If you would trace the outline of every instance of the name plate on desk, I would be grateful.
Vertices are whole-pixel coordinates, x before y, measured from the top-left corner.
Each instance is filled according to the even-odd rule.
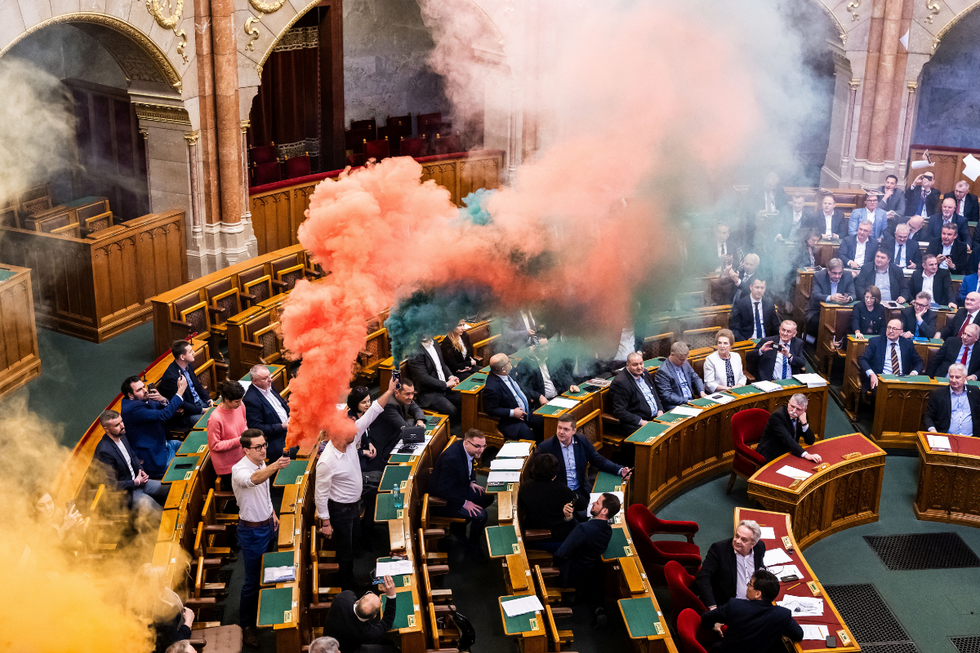
[[[849,452],[851,453],[844,454],[842,455],[842,459],[846,460],[850,460],[861,456],[861,452]]]

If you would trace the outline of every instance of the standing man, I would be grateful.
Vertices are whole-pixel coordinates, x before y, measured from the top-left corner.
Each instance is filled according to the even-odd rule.
[[[252,367],[250,371],[251,383],[242,399],[245,406],[247,427],[262,430],[269,446],[268,456],[269,460],[277,460],[283,453],[289,421],[290,411],[288,404],[272,387],[272,376],[265,364],[259,364]]]
[[[859,225],[866,220],[872,223],[872,230],[871,235],[876,241],[880,240],[888,225],[888,217],[886,211],[879,207],[879,198],[877,192],[872,190],[867,192],[865,199],[865,208],[853,210],[849,218],[848,234],[853,235],[857,233]]]
[[[618,373],[608,388],[612,398],[612,414],[619,422],[621,433],[629,435],[663,413],[664,409],[653,379],[644,367],[642,354],[634,352],[627,356],[627,366]]]
[[[918,241],[910,241],[909,237],[910,229],[907,223],[895,226],[894,237],[884,236],[879,247],[891,254],[891,260],[897,267],[914,270],[921,267],[922,253]]]
[[[802,237],[802,231],[804,223],[804,213],[805,199],[802,194],[797,193],[791,196],[788,208],[784,207],[780,214],[786,214],[782,221],[781,230],[775,235],[775,241],[780,242],[788,241],[791,242],[799,242]]]
[[[958,363],[951,366],[948,371],[949,387],[935,389],[930,396],[923,418],[923,424],[928,431],[968,436],[980,435],[980,388],[966,385],[967,378],[966,367]]]
[[[902,322],[898,319],[892,319],[887,324],[885,338],[872,338],[865,349],[858,358],[858,363],[867,380],[867,384],[861,384],[867,389],[874,390],[878,383],[878,374],[901,376],[916,375],[925,368],[910,339],[902,338]]]
[[[754,572],[762,567],[766,546],[761,539],[762,532],[758,523],[752,520],[741,520],[737,526],[733,538],[719,541],[711,545],[696,576],[699,596],[709,611],[725,605],[733,598],[746,599],[746,589]]]
[[[748,651],[755,653],[780,653],[786,650],[782,638],[787,638],[795,642],[803,641],[803,628],[794,619],[790,610],[773,604],[779,594],[780,586],[778,578],[769,571],[761,569],[755,572],[747,585],[746,600],[732,601],[720,608],[702,615],[702,627],[714,629],[723,639],[712,647],[713,653],[740,653]],[[722,624],[726,625],[728,629],[722,629]]]
[[[185,340],[178,340],[173,343],[171,351],[175,360],[168,366],[157,386],[160,394],[167,398],[176,394],[178,377],[184,377],[187,384],[186,390],[181,394],[183,402],[172,425],[176,428],[190,429],[198,416],[213,404],[208,391],[198,379],[194,370],[195,355],[191,343]]]
[[[533,408],[527,392],[510,373],[513,367],[507,354],[499,353],[491,357],[490,362],[491,373],[487,377],[482,396],[485,413],[498,419],[498,429],[507,440],[528,439],[540,439],[543,435],[544,422],[542,417],[533,413]]]
[[[165,424],[172,419],[183,404],[181,395],[188,385],[183,377],[178,378],[176,391],[169,403],[156,389],[147,391],[146,386],[138,376],[130,376],[123,382],[121,390],[123,397],[120,411],[134,450],[141,460],[145,471],[151,479],[161,479],[181,444],[181,440],[168,440]]]
[[[257,649],[259,644],[256,626],[262,555],[267,551],[279,526],[279,520],[274,510],[270,495],[270,478],[289,464],[289,458],[281,457],[270,465],[264,464],[268,446],[263,435],[248,437],[244,435],[239,439],[246,455],[232,467],[232,487],[239,510],[237,533],[245,575],[241,591],[240,608],[240,624],[243,630],[243,641],[247,645]]]
[[[758,378],[766,381],[779,380],[791,378],[795,374],[802,374],[805,370],[805,365],[803,357],[803,341],[796,337],[797,331],[796,323],[791,320],[784,320],[779,326],[779,335],[767,338],[759,342],[757,346],[747,354],[747,364],[750,370],[757,366]]]
[[[766,279],[754,278],[750,286],[750,294],[741,298],[733,305],[729,320],[729,327],[732,331],[737,341],[752,339],[760,339],[775,334],[778,330],[779,319],[773,301],[765,301]]]
[[[756,451],[769,462],[786,453],[791,453],[796,456],[819,464],[822,460],[820,455],[805,452],[798,443],[801,436],[808,446],[815,443],[815,435],[809,427],[806,412],[808,400],[804,394],[793,394],[787,406],[781,407],[771,414]]]
[[[905,192],[906,216],[919,216],[926,218],[935,213],[940,200],[940,192],[933,188],[935,177],[932,171],[920,174],[913,182],[912,186]]]
[[[446,502],[445,506],[434,506],[430,508],[435,515],[465,519],[470,525],[469,537],[466,541],[470,553],[480,562],[488,559],[480,547],[487,520],[486,509],[494,502],[494,495],[486,492],[476,481],[476,461],[486,450],[486,440],[484,434],[476,429],[469,429],[465,434],[463,440],[455,442],[444,450],[437,460],[429,480],[429,494]],[[462,539],[463,533],[457,531],[456,535]]]
[[[740,272],[736,272],[732,266],[726,264],[721,274],[722,277],[727,277],[735,287],[731,303],[735,303],[742,297],[748,294],[751,284],[754,279],[761,261],[760,257],[754,253],[749,253],[743,259]]]
[[[700,398],[706,396],[704,385],[701,379],[687,361],[689,350],[688,345],[682,341],[672,343],[669,357],[661,365],[654,376],[654,380],[659,394],[662,399],[666,410],[670,410],[693,399]]]
[[[813,278],[811,294],[807,307],[805,316],[807,333],[815,337],[819,327],[820,305],[824,302],[843,304],[850,302],[855,297],[854,279],[850,273],[844,274],[843,261],[838,258],[834,258],[827,262],[827,268],[816,273]]]
[[[879,188],[881,195],[879,207],[885,211],[889,217],[902,218],[905,214],[905,195],[903,191],[897,188],[898,182],[897,176],[893,175],[888,175],[883,186]]]
[[[968,222],[975,222],[980,221],[980,206],[976,195],[969,193],[970,183],[965,180],[960,180],[955,186],[953,192],[945,194],[944,198],[953,198],[956,203],[956,214],[963,217]],[[976,243],[977,239],[975,234],[974,240]]]

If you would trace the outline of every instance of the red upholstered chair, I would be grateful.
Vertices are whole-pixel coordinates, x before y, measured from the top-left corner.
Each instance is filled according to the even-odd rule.
[[[764,458],[749,446],[760,440],[770,415],[765,409],[753,408],[739,411],[732,416],[731,423],[731,431],[735,453],[732,472],[727,488],[726,493],[731,493],[737,475],[748,479],[766,462]]]
[[[308,153],[304,153],[304,155],[295,156],[290,158],[285,161],[286,175],[286,179],[290,179],[311,174],[311,163]]]
[[[253,170],[252,185],[257,186],[280,181],[282,176],[280,163],[276,160],[271,162],[256,164]]]
[[[403,135],[401,126],[396,125],[388,125],[378,128],[378,140],[387,140],[390,156],[399,156],[399,147],[400,141]],[[407,134],[410,138],[411,133]]]
[[[386,140],[375,140],[369,141],[365,144],[365,156],[369,159],[373,158],[379,161],[390,156],[389,142]]]
[[[442,116],[441,112],[435,112],[426,114],[418,114],[416,118],[416,134],[420,137],[424,137],[428,136],[436,131],[442,122]]]
[[[675,623],[681,611],[688,608],[695,610],[700,615],[706,611],[706,607],[693,590],[695,586],[695,577],[687,572],[679,562],[670,559],[664,566],[664,572],[670,595],[672,608],[671,621]]]
[[[371,133],[372,137],[366,140],[374,140],[377,136],[377,123],[376,118],[372,117],[372,118],[363,120],[351,121],[351,131],[364,130]]]
[[[409,156],[415,158],[421,157],[427,155],[428,145],[425,138],[421,137],[415,138],[403,138],[400,142],[400,152],[401,156]]]
[[[667,521],[659,519],[643,504],[633,504],[627,510],[626,519],[633,543],[651,583],[662,586],[666,584],[664,573],[664,565],[670,560],[675,560],[690,573],[696,573],[701,564],[700,548],[692,542],[694,535],[698,530],[698,523],[686,521]],[[662,540],[654,541],[650,538],[652,534],[683,534],[688,538],[686,542],[674,540]]]
[[[707,653],[707,650],[701,645],[697,639],[697,633],[701,623],[701,616],[694,610],[689,608],[684,610],[679,614],[676,627],[681,653]]]
[[[273,142],[269,145],[263,146],[257,146],[250,149],[250,157],[253,164],[271,163],[278,160],[277,148]]]
[[[437,133],[434,142],[434,149],[436,154],[444,154],[458,152],[462,151],[462,146],[460,138],[458,135],[451,134],[443,135]]]

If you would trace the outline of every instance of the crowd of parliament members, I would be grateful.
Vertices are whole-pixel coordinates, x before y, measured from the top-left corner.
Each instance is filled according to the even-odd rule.
[[[507,352],[478,362],[463,320],[438,342],[429,335],[377,400],[366,387],[353,387],[346,401],[352,432],[325,434],[316,465],[315,500],[321,533],[334,542],[342,591],[333,601],[323,636],[311,645],[313,653],[382,650],[399,606],[390,577],[377,587],[389,597],[381,619],[381,600],[354,576],[355,551],[372,548],[374,505],[385,466],[405,428],[425,426],[425,409],[447,416],[458,433],[461,395],[452,388],[484,365],[490,365],[482,394],[483,407],[506,440],[537,440],[518,495],[523,527],[550,531],[549,539],[526,543],[552,552],[563,585],[594,610],[596,626],[605,624],[601,556],[612,536],[610,521],[624,508],[614,493],[589,498],[594,476],[601,471],[629,478],[631,469],[603,457],[567,414],[558,418],[556,435],[542,441],[544,423],[535,410],[598,372],[613,376],[609,388],[615,428],[627,435],[681,403],[747,384],[746,372],[762,381],[785,379],[804,371],[804,338],[794,320],[780,319],[778,306],[790,298],[766,291],[771,279],[795,279],[796,268],[814,265],[814,245],[821,239],[840,238],[839,255],[815,274],[803,325],[815,334],[821,302],[856,302],[850,326],[856,337],[875,335],[859,358],[867,389],[875,390],[878,374],[946,376],[950,384],[934,391],[922,421],[926,430],[967,435],[980,434],[980,389],[968,385],[980,368],[980,356],[974,350],[980,334],[980,298],[976,272],[980,258],[980,230],[971,243],[966,221],[978,218],[978,202],[962,181],[943,199],[927,171],[903,191],[893,176],[846,219],[828,193],[807,213],[802,195],[787,196],[773,174],[748,195],[754,209],[776,216],[779,227],[773,234],[752,234],[745,220],[736,231],[718,223],[710,294],[720,303],[731,303],[729,328],[717,331],[716,350],[704,360],[703,380],[688,363],[689,346],[678,340],[653,376],[646,371],[636,330],[624,327],[617,348],[590,369],[580,371],[580,361],[551,356],[547,329],[526,309],[505,319],[498,351],[522,353],[516,368]],[[251,369],[248,389],[229,379],[218,388],[220,401],[207,420],[208,445],[220,488],[233,490],[238,513],[237,541],[245,572],[239,611],[245,644],[257,646],[256,617],[261,557],[271,546],[279,523],[270,495],[270,478],[290,461],[285,442],[291,408],[272,387],[270,371],[262,364]],[[123,380],[121,412],[107,410],[99,417],[105,433],[95,452],[112,486],[125,493],[135,512],[159,517],[168,491],[160,481],[180,445],[169,433],[189,430],[214,403],[194,372],[194,349],[183,339],[172,346],[173,360],[156,387],[150,388],[136,375]],[[758,524],[744,520],[731,539],[712,544],[697,577],[707,629],[728,625],[717,650],[775,650],[783,634],[798,641],[803,632],[785,609],[773,605],[779,581],[761,566],[765,547]],[[488,445],[483,432],[471,428],[438,456],[427,486],[433,514],[457,518],[449,537],[459,540],[474,564],[487,562],[484,531],[493,497],[476,479]],[[805,395],[797,394],[771,415],[757,449],[768,461],[788,453],[821,463],[799,443],[813,444]],[[172,592],[161,587],[148,611],[157,630],[157,650],[185,651],[193,616]],[[945,342],[925,369],[912,339],[936,337],[936,304],[957,310],[938,336]],[[80,523],[76,510],[57,518],[49,495],[43,496],[37,509],[61,537]],[[787,243],[799,243],[797,254],[780,269],[762,258]],[[910,302],[898,319],[887,320],[882,301]],[[759,340],[743,361],[732,345],[748,339]],[[955,297],[949,275],[970,273]],[[149,565],[141,571],[150,587],[161,572]],[[763,253],[742,254],[739,236]],[[929,242],[926,254],[920,252],[919,241]]]

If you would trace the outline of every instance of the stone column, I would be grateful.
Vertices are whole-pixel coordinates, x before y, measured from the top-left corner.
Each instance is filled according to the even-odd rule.
[[[150,213],[177,209],[185,212],[185,233],[190,233],[193,219],[191,181],[189,174],[189,154],[185,135],[191,124],[188,112],[182,107],[169,104],[148,103],[149,95],[132,94],[132,99],[139,124],[139,131],[145,138]]]

